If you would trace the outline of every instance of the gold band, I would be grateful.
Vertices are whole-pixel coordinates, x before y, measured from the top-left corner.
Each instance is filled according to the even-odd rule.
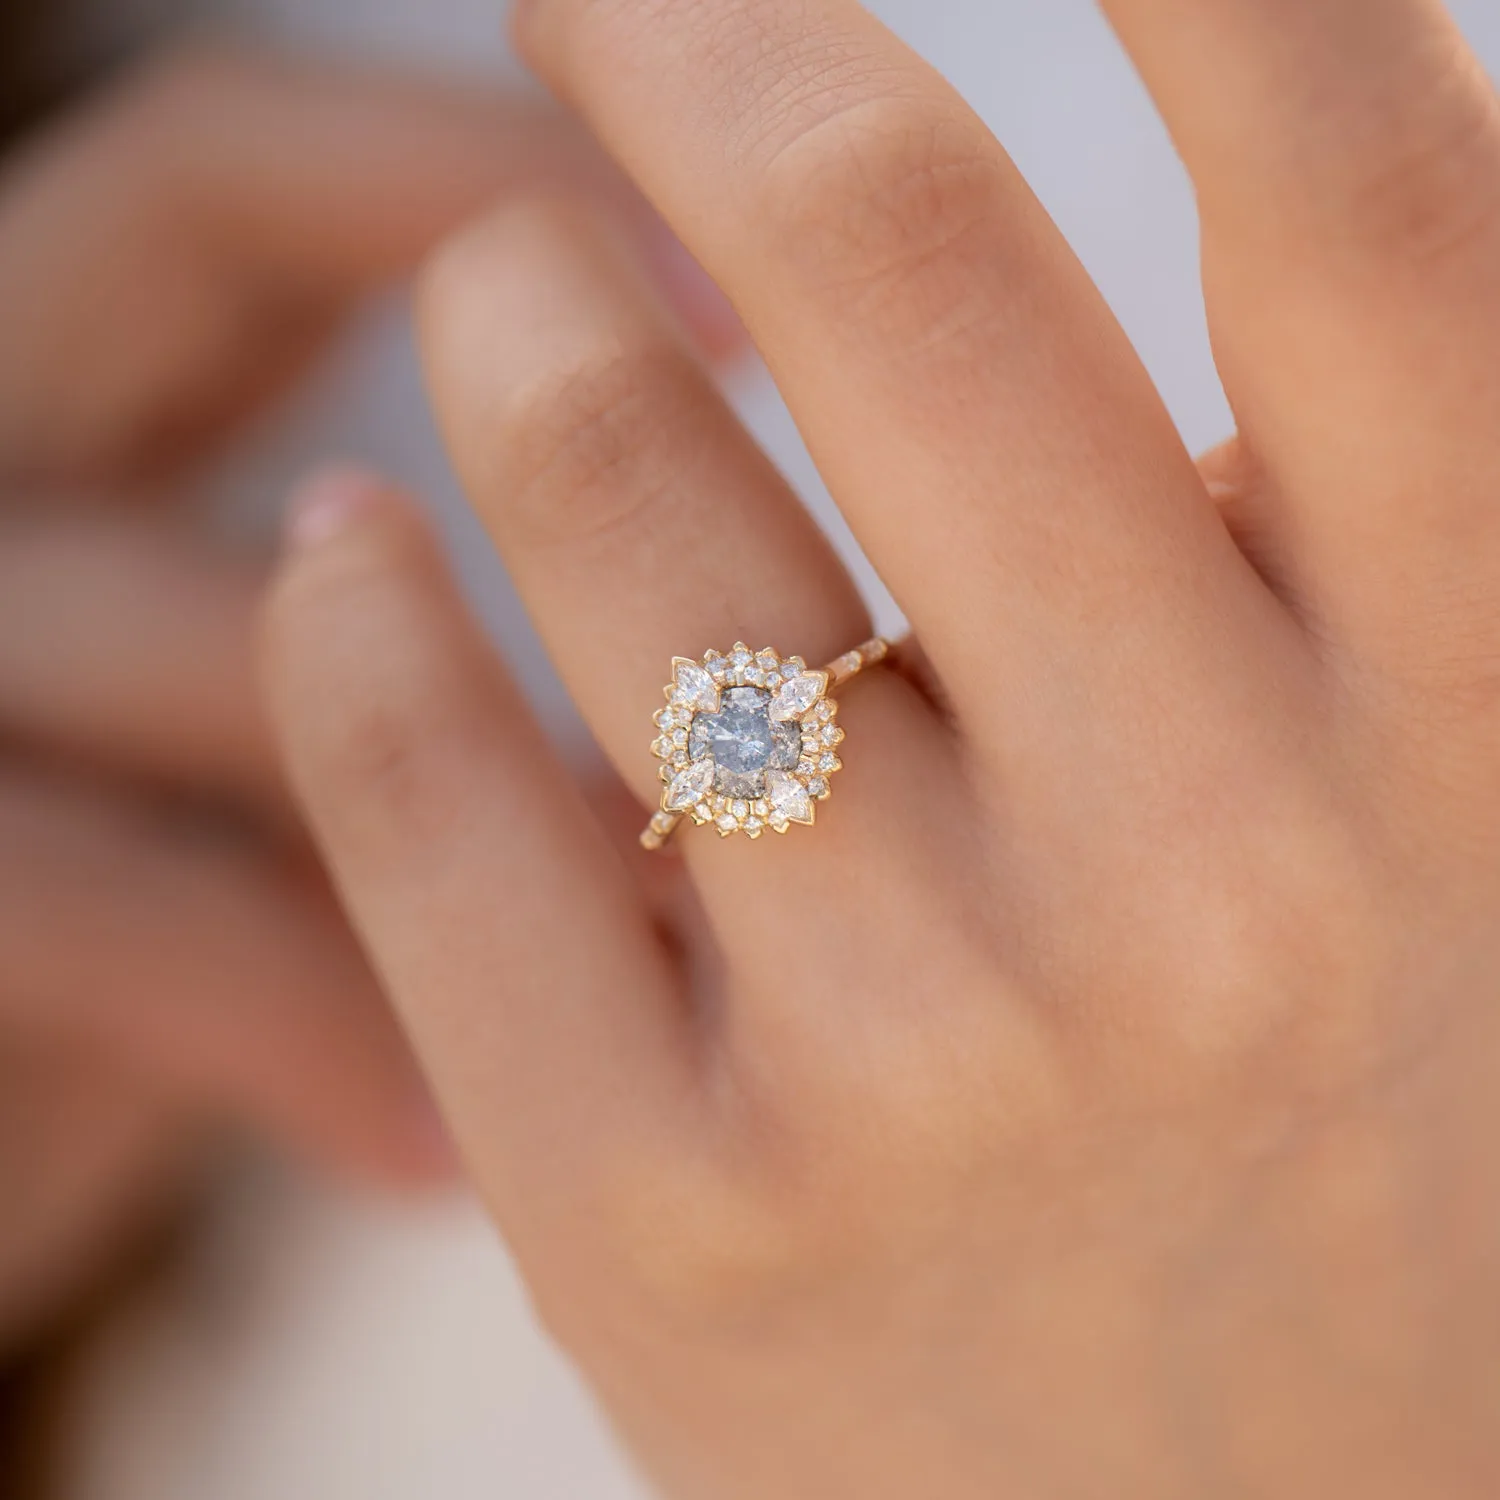
[[[768,831],[785,833],[793,823],[813,824],[816,803],[829,796],[829,778],[843,765],[834,751],[845,735],[834,723],[838,705],[828,694],[890,657],[892,642],[878,636],[843,654],[820,671],[808,671],[799,657],[783,659],[769,647],[755,654],[740,642],[728,653],[709,652],[699,661],[675,659],[673,682],[664,690],[668,705],[655,716],[660,734],[652,749],[662,762],[663,802],[639,840],[648,852],[664,850],[684,820],[716,825],[721,836],[743,831],[753,839]],[[758,726],[760,738],[748,742],[761,756],[762,764],[752,768],[747,760],[720,767],[713,746],[716,732],[734,748],[734,734],[723,730],[726,696],[742,700],[727,710],[736,716],[734,727]],[[771,754],[778,758],[775,766],[766,770]]]

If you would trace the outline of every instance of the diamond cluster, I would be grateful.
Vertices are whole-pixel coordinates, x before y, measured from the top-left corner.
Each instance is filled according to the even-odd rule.
[[[836,751],[845,734],[836,724],[837,704],[827,696],[830,680],[827,672],[809,670],[801,657],[784,658],[769,648],[755,652],[738,642],[729,653],[707,652],[699,663],[681,657],[673,661],[673,682],[664,690],[668,705],[654,717],[660,734],[651,748],[662,764],[663,814],[689,816],[700,825],[712,824],[724,838],[742,831],[754,840],[768,830],[785,834],[794,823],[813,824],[816,802],[829,796],[829,780],[842,766]]]

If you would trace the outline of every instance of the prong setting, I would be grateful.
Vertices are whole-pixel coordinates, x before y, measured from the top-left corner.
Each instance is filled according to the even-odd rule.
[[[771,646],[754,650],[740,640],[726,652],[710,650],[699,659],[673,658],[672,680],[664,690],[666,707],[653,716],[658,733],[651,750],[661,762],[662,803],[645,837],[648,847],[662,847],[677,819],[689,818],[699,826],[712,826],[723,839],[740,833],[756,841],[768,831],[785,835],[793,826],[815,824],[816,804],[830,796],[830,777],[842,764],[832,751],[845,737],[835,722],[839,705],[828,695],[834,679],[830,671],[809,671],[802,657],[783,657]]]

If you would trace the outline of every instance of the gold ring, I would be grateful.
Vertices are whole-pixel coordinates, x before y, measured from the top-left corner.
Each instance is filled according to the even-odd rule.
[[[699,661],[675,657],[665,707],[654,716],[659,735],[652,746],[664,785],[661,806],[640,838],[644,848],[662,850],[685,819],[714,828],[724,838],[741,832],[756,840],[768,830],[784,835],[794,824],[813,825],[817,803],[829,797],[831,777],[843,766],[837,750],[846,736],[836,722],[838,703],[828,694],[889,656],[892,643],[878,636],[819,670],[809,670],[801,657],[782,657],[770,647],[754,653],[741,642],[726,653],[708,651]]]

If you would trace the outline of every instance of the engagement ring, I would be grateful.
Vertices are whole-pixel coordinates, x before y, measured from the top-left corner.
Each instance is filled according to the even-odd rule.
[[[698,661],[679,657],[672,662],[673,680],[664,690],[668,705],[654,716],[659,733],[651,749],[661,762],[662,803],[640,840],[648,850],[662,850],[684,818],[715,829],[724,838],[740,832],[755,840],[768,830],[784,834],[795,824],[813,825],[817,803],[829,797],[831,777],[843,767],[838,750],[846,735],[836,722],[838,704],[828,694],[889,655],[890,642],[877,637],[818,670],[809,669],[801,657],[784,658],[768,647],[755,653],[739,642],[727,653],[709,651]]]

